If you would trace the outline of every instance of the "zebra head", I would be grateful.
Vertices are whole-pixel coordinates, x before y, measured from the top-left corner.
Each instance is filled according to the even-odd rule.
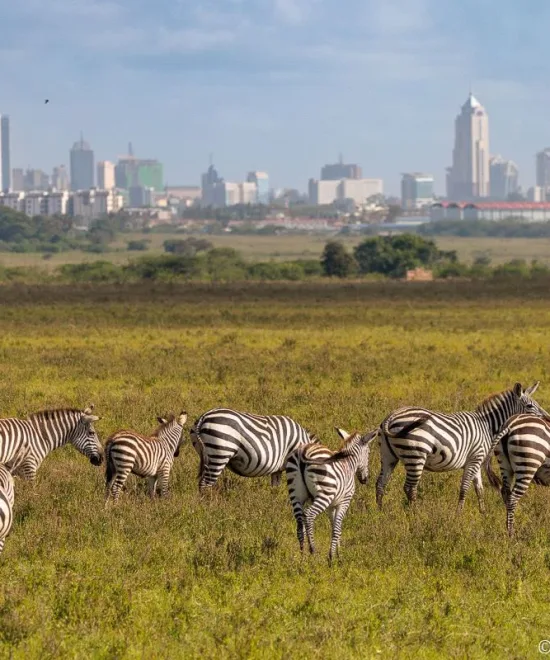
[[[340,451],[332,457],[341,456],[354,456],[357,461],[356,471],[358,479],[361,484],[367,484],[369,479],[369,465],[370,451],[372,440],[378,435],[378,429],[372,432],[363,435],[359,432],[349,433],[343,429],[335,427],[336,433],[344,440],[344,445]]]
[[[180,448],[184,441],[183,428],[187,420],[187,413],[183,410],[177,418],[172,414],[167,417],[169,418],[157,417],[160,426],[154,434],[157,437],[162,440],[166,441],[173,450],[174,457],[179,457]]]
[[[536,381],[533,385],[524,390],[519,382],[514,385],[513,392],[516,398],[515,407],[516,408],[514,412],[520,414],[530,414],[550,420],[550,415],[531,397],[539,387],[540,381]]]
[[[98,466],[103,462],[103,450],[97,434],[93,425],[94,422],[101,419],[92,413],[94,407],[92,403],[90,406],[83,410],[81,415],[77,423],[69,440],[77,450],[88,458],[93,465]]]

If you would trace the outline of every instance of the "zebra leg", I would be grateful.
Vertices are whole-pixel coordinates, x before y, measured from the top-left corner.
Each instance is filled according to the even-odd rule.
[[[216,456],[210,457],[208,463],[204,466],[200,476],[199,485],[199,492],[203,494],[206,490],[215,486],[220,476],[233,456],[234,455],[227,456],[227,455],[221,458]]]
[[[111,488],[111,493],[114,503],[117,502],[121,491],[124,487],[125,483],[130,472],[130,469],[126,472],[120,472],[116,473],[112,481]]]
[[[339,559],[339,553],[341,533],[342,523],[351,501],[351,499],[345,501],[341,504],[333,509],[331,513],[332,533],[331,544],[329,554],[329,566],[332,562],[335,554]]]
[[[529,468],[520,475],[516,475],[516,481],[506,504],[507,514],[507,528],[509,536],[512,537],[514,533],[515,510],[521,498],[527,490],[540,464],[535,466],[529,466]]]
[[[474,486],[478,501],[479,510],[481,513],[485,513],[485,507],[483,497],[484,492],[481,472],[481,468],[473,478]]]
[[[398,458],[394,455],[389,447],[388,441],[386,437],[382,435],[381,440],[381,470],[376,483],[376,501],[379,509],[382,509],[382,502],[384,495],[386,486],[398,462]]]
[[[281,482],[282,475],[282,471],[274,472],[271,476],[271,485],[272,487],[276,487],[280,486]]]
[[[419,455],[407,457],[404,461],[404,465],[406,472],[406,477],[404,487],[404,491],[407,497],[408,503],[410,506],[416,501],[418,486],[420,481],[427,457],[426,453]]]
[[[159,476],[160,486],[160,495],[164,498],[168,496],[169,490],[169,480],[171,469],[171,463],[167,463],[162,466],[161,471]]]
[[[154,499],[156,494],[157,476],[156,474],[155,476],[151,476],[147,478],[148,488],[148,494],[151,499]]]
[[[501,497],[506,507],[508,504],[514,480],[514,471],[510,462],[503,451],[497,454],[501,475],[502,482],[501,493]]]
[[[467,492],[468,491],[472,481],[480,471],[481,465],[483,459],[477,456],[468,462],[464,467],[463,476],[461,482],[458,506],[457,509],[457,513],[460,513],[463,509],[464,504]]]
[[[5,542],[5,538],[0,538],[0,554],[1,554],[4,548]]]
[[[313,532],[313,527],[314,521],[317,516],[328,508],[330,501],[321,497],[316,497],[311,505],[305,512],[305,524],[309,547],[311,555],[315,552]]]

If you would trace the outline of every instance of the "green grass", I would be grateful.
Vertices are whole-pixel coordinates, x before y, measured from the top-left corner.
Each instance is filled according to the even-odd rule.
[[[402,467],[395,470],[381,514],[374,506],[374,484],[379,468],[378,449],[372,451],[371,482],[358,488],[343,528],[341,561],[328,568],[329,524],[325,515],[316,524],[317,556],[300,556],[285,485],[273,491],[268,478],[253,480],[227,475],[211,498],[199,499],[197,488],[198,457],[187,442],[175,464],[169,500],[149,502],[143,484],[132,477],[117,509],[103,510],[103,473],[70,448],[59,450],[42,465],[37,485],[16,481],[16,520],[0,562],[0,658],[196,658],[535,657],[539,641],[550,635],[550,514],[548,489],[532,487],[518,507],[516,539],[506,538],[504,508],[497,493],[486,488],[487,515],[478,513],[474,492],[469,493],[463,516],[455,517],[460,474],[423,475],[418,506],[410,511],[404,504]],[[379,284],[214,285],[105,287],[4,287],[0,289],[0,397],[3,415],[23,414],[46,407],[96,405],[101,439],[123,426],[152,431],[157,415],[188,409],[191,422],[208,408],[223,404],[257,413],[287,413],[315,432],[334,449],[339,443],[332,427],[371,429],[392,409],[407,402],[444,410],[471,409],[491,392],[541,379],[538,402],[550,409],[550,290],[546,282],[509,283],[479,283]]]
[[[32,266],[47,270],[51,270],[60,265],[105,260],[118,264],[126,264],[131,259],[146,255],[159,255],[164,253],[163,242],[168,239],[182,238],[183,234],[152,234],[130,233],[119,235],[117,239],[111,246],[111,251],[104,254],[87,253],[80,251],[69,251],[49,256],[45,259],[41,253],[0,253],[0,266],[12,267],[17,266]],[[241,252],[245,259],[252,261],[282,261],[298,259],[315,259],[319,258],[329,237],[325,235],[315,234],[311,235],[253,236],[224,235],[216,236],[205,236],[217,247],[231,247]],[[478,255],[488,255],[494,264],[504,263],[513,259],[537,260],[550,265],[550,239],[506,238],[492,238],[436,237],[435,241],[440,248],[446,250],[456,250],[460,260],[471,264]],[[126,250],[129,240],[150,240],[148,251],[139,252]],[[338,237],[350,250],[364,239],[360,237]]]

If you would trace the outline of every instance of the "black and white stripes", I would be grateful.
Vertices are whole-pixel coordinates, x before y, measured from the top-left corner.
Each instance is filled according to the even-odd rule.
[[[13,521],[14,487],[14,481],[10,472],[5,465],[0,464],[0,553],[3,550],[6,538],[11,529]]]
[[[174,457],[178,455],[182,440],[183,428],[188,416],[183,411],[176,419],[172,414],[168,419],[158,418],[160,425],[156,432],[149,436],[144,436],[131,431],[120,431],[112,435],[107,441],[105,450],[106,458],[106,501],[112,494],[113,500],[117,500],[129,474],[133,473],[139,476],[148,478],[149,492],[150,497],[155,497],[158,482],[161,496],[167,496],[169,478],[173,463]]]
[[[198,419],[191,430],[191,441],[200,458],[199,488],[203,489],[214,485],[222,472],[227,467],[236,474],[246,477],[256,477],[272,475],[272,484],[277,486],[289,455],[302,444],[310,443],[314,438],[308,431],[289,417],[277,415],[261,416],[224,408],[217,408],[207,412]]]
[[[378,430],[363,436],[359,433],[350,434],[340,429],[336,430],[346,443],[341,450],[335,453],[320,444],[309,444],[300,447],[289,457],[286,468],[289,495],[297,527],[297,534],[301,552],[304,545],[304,529],[306,531],[311,554],[315,551],[313,531],[314,520],[323,511],[328,510],[332,526],[332,537],[329,555],[329,562],[338,553],[340,542],[342,521],[348,509],[355,491],[355,473],[362,484],[368,482],[368,476],[370,445]],[[304,511],[304,504],[311,499],[311,505]]]
[[[423,408],[402,408],[390,414],[380,425],[381,461],[381,470],[376,487],[377,503],[381,507],[386,484],[399,461],[403,462],[406,472],[404,490],[410,503],[416,500],[418,484],[424,469],[434,472],[464,469],[459,498],[459,511],[463,506],[466,494],[473,479],[480,507],[483,511],[483,489],[480,469],[483,461],[487,458],[493,446],[493,437],[513,414],[528,413],[540,416],[547,416],[546,412],[531,398],[540,383],[536,383],[525,391],[518,382],[514,388],[489,397],[474,412],[461,412],[450,414],[437,413]]]

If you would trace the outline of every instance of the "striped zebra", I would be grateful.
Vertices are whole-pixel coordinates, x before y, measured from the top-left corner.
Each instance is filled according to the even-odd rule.
[[[13,521],[14,487],[14,481],[11,473],[5,465],[0,464],[0,554],[4,548],[5,540],[11,529]]]
[[[357,432],[350,434],[341,429],[335,429],[345,443],[338,453],[333,452],[321,444],[309,444],[301,447],[289,457],[286,467],[288,491],[297,527],[297,535],[301,552],[304,547],[304,530],[307,534],[310,553],[314,552],[313,524],[316,517],[324,511],[328,510],[332,527],[332,536],[329,557],[329,564],[339,552],[342,522],[350,504],[355,491],[355,473],[362,484],[366,484],[368,480],[369,458],[371,443],[378,433],[378,429],[364,436]],[[304,504],[311,499],[311,505],[304,510]]]
[[[510,418],[494,439],[495,447],[494,451],[499,463],[502,480],[501,494],[507,511],[507,528],[509,535],[513,537],[515,512],[520,499],[524,495],[532,481],[542,485],[550,486],[550,420],[527,414],[519,414]],[[498,487],[501,482],[494,473],[488,460],[485,467],[491,486]]]
[[[416,500],[418,484],[424,469],[434,472],[443,472],[460,469],[464,470],[461,483],[458,510],[462,510],[467,492],[472,481],[478,498],[480,511],[484,512],[481,466],[492,450],[494,436],[508,419],[515,414],[526,413],[542,416],[548,415],[532,397],[539,384],[538,380],[534,385],[524,390],[519,382],[513,388],[486,398],[475,411],[446,414],[431,411],[426,409],[409,407],[398,409],[385,418],[380,427],[381,469],[376,486],[377,503],[381,509],[385,487],[398,462],[403,462],[406,472],[404,489],[410,504]]]
[[[183,412],[176,418],[173,414],[166,418],[157,417],[160,427],[150,436],[141,435],[132,431],[122,430],[115,433],[108,439],[105,447],[106,463],[106,486],[105,497],[106,503],[111,495],[116,503],[129,474],[132,473],[148,479],[148,488],[150,497],[154,498],[157,491],[157,485],[160,481],[160,495],[165,497],[168,493],[168,484],[174,458],[178,456],[183,439],[183,428],[187,419],[187,414]]]
[[[13,418],[0,419],[0,447],[20,442],[28,442],[28,452],[25,458],[16,468],[12,469],[12,474],[16,475],[28,480],[35,480],[37,471],[47,455],[56,449],[68,443],[72,444],[78,451],[87,457],[93,465],[100,465],[103,459],[103,450],[93,425],[99,418],[92,413],[93,404],[84,410],[72,409],[59,409],[42,411],[30,415],[27,419]]]
[[[271,475],[271,486],[278,486],[289,455],[301,445],[316,441],[316,437],[289,417],[276,415],[261,416],[224,408],[217,408],[204,413],[195,423],[191,430],[191,441],[200,458],[199,477],[199,487],[201,491],[215,485],[224,468],[228,467],[232,472],[245,477],[256,477]]]

